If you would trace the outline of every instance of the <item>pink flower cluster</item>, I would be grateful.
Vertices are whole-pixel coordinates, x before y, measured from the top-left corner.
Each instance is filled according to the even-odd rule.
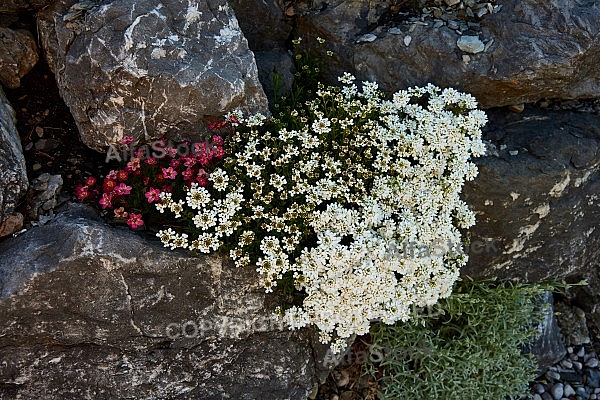
[[[142,149],[134,153],[135,157],[126,163],[122,169],[112,170],[103,178],[102,185],[98,185],[98,180],[93,177],[87,178],[84,183],[76,186],[76,197],[81,201],[88,201],[100,205],[103,210],[113,210],[114,214],[113,218],[118,221],[125,221],[130,228],[135,229],[145,225],[143,217],[143,213],[151,213],[156,211],[152,203],[161,202],[160,193],[165,192],[173,193],[174,188],[180,188],[196,183],[201,186],[207,186],[210,173],[224,156],[223,138],[215,134],[207,141],[194,144],[194,151],[184,155],[179,154],[176,146],[168,146],[164,140],[158,141],[164,151],[164,157],[145,157],[146,152]],[[126,136],[119,142],[123,145],[129,146],[135,143],[134,137]]]

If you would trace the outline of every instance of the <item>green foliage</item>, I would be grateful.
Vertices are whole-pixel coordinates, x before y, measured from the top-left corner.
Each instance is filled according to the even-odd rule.
[[[373,325],[371,331],[372,343],[386,349],[396,349],[395,354],[405,354],[404,358],[388,357],[376,365],[367,366],[371,373],[381,377],[382,398],[389,399],[413,398],[420,399],[468,400],[495,399],[505,399],[507,395],[517,396],[526,393],[528,382],[535,378],[536,364],[533,354],[523,354],[521,348],[535,339],[537,330],[535,322],[542,320],[541,295],[551,286],[502,283],[495,286],[489,283],[461,282],[450,297],[439,302],[436,315],[390,326],[380,323]],[[396,350],[410,348],[408,354]]]

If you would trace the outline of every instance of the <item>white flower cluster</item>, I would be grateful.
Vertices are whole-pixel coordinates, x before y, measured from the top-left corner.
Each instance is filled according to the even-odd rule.
[[[342,88],[320,86],[315,99],[290,113],[296,123],[284,125],[280,120],[269,121],[259,114],[246,119],[237,113],[236,118],[247,130],[237,132],[233,139],[234,151],[214,177],[213,190],[227,195],[215,201],[207,189],[191,187],[185,202],[175,202],[166,194],[160,207],[167,207],[177,216],[181,214],[180,206],[192,208],[196,213],[192,220],[200,233],[192,246],[184,236],[168,230],[160,233],[166,246],[195,248],[205,252],[217,249],[225,237],[232,238],[230,254],[238,266],[255,263],[263,284],[268,292],[285,276],[293,276],[296,287],[306,293],[302,305],[285,310],[284,317],[293,329],[315,324],[318,328],[323,342],[330,343],[334,352],[342,351],[349,336],[367,333],[372,320],[381,320],[387,323],[409,319],[411,307],[432,305],[449,294],[467,257],[452,251],[404,253],[397,250],[408,244],[413,248],[428,249],[440,242],[461,244],[460,229],[474,224],[474,215],[459,197],[464,182],[476,177],[477,167],[468,160],[484,152],[480,129],[486,122],[486,115],[477,109],[474,97],[449,89],[442,90],[432,85],[396,92],[390,100],[383,97],[375,83],[363,82],[359,90],[352,75],[346,73],[340,80]]]

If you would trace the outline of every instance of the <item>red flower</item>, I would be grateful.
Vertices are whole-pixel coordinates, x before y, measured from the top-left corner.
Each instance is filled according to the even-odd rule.
[[[116,181],[111,179],[105,179],[104,182],[103,186],[104,192],[110,193],[108,192],[110,192],[114,189],[116,185]]]
[[[104,193],[102,196],[102,197],[99,202],[103,209],[112,207],[112,194]]]
[[[76,197],[81,201],[85,200],[88,196],[89,198],[89,189],[87,186],[77,185],[75,189],[76,193]]]
[[[135,172],[140,170],[140,159],[138,158],[133,158],[132,160],[127,163],[126,170],[130,172]]]
[[[96,178],[92,177],[88,177],[85,181],[85,185],[89,187],[91,187],[95,185],[97,181]]]
[[[117,179],[120,181],[126,181],[128,178],[128,172],[125,170],[119,170],[117,174]]]
[[[127,218],[128,216],[128,214],[125,210],[124,212],[124,207],[120,207],[114,210],[115,217],[120,218]]]
[[[187,168],[182,174],[184,179],[187,181],[193,180],[193,179],[196,174],[191,168]]]
[[[127,195],[131,193],[131,191],[132,187],[125,184],[126,183],[121,183],[120,185],[115,188],[114,192],[118,195]]]
[[[177,175],[177,171],[174,170],[173,167],[170,167],[166,168],[162,168],[163,177],[166,179],[175,179],[176,175]]]
[[[145,160],[145,162],[149,165],[156,165],[157,163],[157,159],[153,157],[151,157]]]
[[[131,213],[129,218],[127,222],[128,226],[132,229],[135,229],[144,225],[144,223],[142,219],[142,214],[139,214]]]
[[[132,143],[136,140],[135,139],[133,136],[125,136],[120,140],[120,144],[127,145]]]
[[[152,203],[156,201],[159,201],[160,199],[159,194],[160,196],[161,191],[157,189],[151,187],[145,194],[146,199],[147,197],[148,203]]]

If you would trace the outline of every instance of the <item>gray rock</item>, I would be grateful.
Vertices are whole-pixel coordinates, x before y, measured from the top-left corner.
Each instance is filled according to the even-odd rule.
[[[16,120],[14,111],[9,103],[0,86],[0,228],[6,235],[13,232],[7,232],[7,227],[1,225],[10,218],[14,218],[14,212],[19,200],[25,193],[28,187],[28,181],[26,172],[26,168],[19,136],[15,126]],[[6,223],[14,226],[11,221]]]
[[[258,68],[259,78],[268,97],[271,102],[275,97],[275,91],[277,90],[279,95],[287,95],[291,90],[294,80],[294,65],[291,55],[286,51],[266,51],[264,52],[256,52],[255,56]],[[275,86],[275,79],[277,79],[277,88]]]
[[[544,318],[538,325],[538,338],[528,350],[532,352],[536,357],[539,375],[543,374],[547,369],[559,361],[565,356],[566,352],[565,346],[562,339],[561,332],[556,321],[554,314],[552,293],[546,292],[541,300],[540,307],[544,312]],[[543,393],[542,390],[537,393]]]
[[[594,368],[598,367],[599,364],[598,359],[594,358],[590,358],[585,364],[586,367],[590,368]]]
[[[595,389],[600,388],[600,370],[594,369],[586,369],[584,372],[584,381],[586,385],[587,386]]]
[[[227,259],[216,256],[194,257],[165,249],[158,242],[152,243],[126,229],[113,228],[94,219],[93,212],[81,206],[73,206],[50,223],[0,243],[0,312],[2,360],[0,367],[0,387],[9,397],[54,399],[73,398],[108,398],[287,399],[305,399],[315,382],[316,365],[313,354],[313,335],[306,331],[288,331],[269,317],[278,301],[259,287],[257,275],[253,268],[239,270]]]
[[[59,0],[53,6],[39,12],[38,27],[47,59],[56,76],[61,95],[70,109],[78,126],[83,143],[99,151],[124,135],[132,135],[148,140],[158,138],[168,133],[172,135],[202,133],[208,121],[236,108],[249,112],[268,112],[266,97],[259,81],[255,60],[239,27],[237,19],[225,0],[206,0],[192,3],[182,0],[149,1],[117,0],[96,7],[88,5],[82,10],[74,5],[75,0]]]
[[[532,399],[535,400],[542,400],[542,397],[538,394],[537,393],[533,395]]]
[[[571,396],[576,395],[576,392],[571,385],[567,384],[564,387],[564,391],[563,396],[567,397]]]
[[[286,42],[289,38],[292,30],[292,25],[285,20],[283,12],[276,0],[230,0],[229,3],[233,9],[238,20],[241,29],[248,42],[250,49],[255,52],[280,51],[287,48]]]
[[[563,396],[564,390],[564,388],[563,383],[555,383],[550,390],[550,393],[554,399],[555,400],[561,400]]]
[[[61,175],[51,175],[48,173],[44,173],[31,181],[31,189],[33,193],[32,200],[28,210],[28,217],[33,220],[36,220],[45,215],[52,215],[54,210],[58,204],[58,197],[62,188],[63,182]]]
[[[298,35],[309,36],[317,32],[326,39],[340,56],[329,67],[331,81],[343,71],[355,72],[360,80],[375,80],[385,90],[391,92],[411,86],[433,83],[445,87],[452,87],[474,94],[483,108],[533,102],[543,98],[595,98],[600,92],[600,70],[596,67],[600,61],[600,43],[597,39],[600,31],[600,7],[593,1],[587,0],[579,2],[556,0],[541,1],[533,0],[505,0],[501,11],[481,19],[481,39],[493,43],[484,53],[480,53],[476,62],[464,64],[456,44],[459,37],[456,31],[444,26],[434,30],[428,26],[416,26],[411,34],[413,44],[407,47],[393,35],[382,34],[372,43],[354,44],[355,39],[369,23],[368,16],[377,14],[379,2],[354,0],[325,8],[322,12],[302,17],[298,27]]]
[[[457,45],[460,50],[468,53],[475,54],[479,53],[483,51],[485,47],[484,43],[480,40],[478,36],[460,36],[457,41]]]
[[[598,206],[600,187],[600,176],[597,172],[600,166],[600,116],[585,113],[553,112],[526,109],[523,113],[498,114],[490,113],[490,123],[484,136],[499,149],[499,156],[491,155],[477,159],[479,174],[475,180],[466,184],[463,192],[465,200],[476,213],[477,223],[467,234],[470,240],[469,261],[461,273],[479,278],[519,279],[526,281],[546,281],[550,279],[570,277],[577,280],[588,277],[590,293],[599,293],[600,283],[596,273],[600,255],[600,232],[597,228],[600,224],[600,210]],[[519,149],[518,156],[509,156],[508,150]]]
[[[559,303],[555,306],[556,308],[558,321],[562,331],[568,344],[575,345],[577,346],[590,343],[590,337],[586,322],[585,314],[582,316],[574,310],[578,307],[565,305],[564,303]]]
[[[9,88],[16,88],[20,86],[20,79],[29,72],[38,61],[38,56],[36,43],[34,37],[30,32],[23,30],[13,30],[8,28],[0,27],[0,83]]]

